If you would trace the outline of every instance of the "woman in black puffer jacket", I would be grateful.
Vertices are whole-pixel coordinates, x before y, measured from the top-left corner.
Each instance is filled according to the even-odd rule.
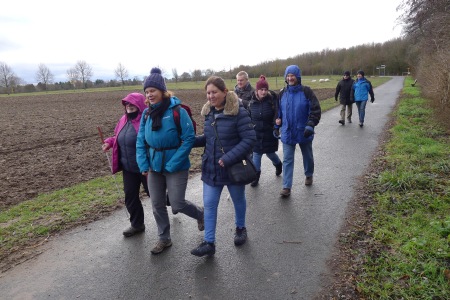
[[[257,140],[253,149],[253,161],[257,171],[257,179],[250,185],[254,187],[258,185],[261,172],[261,163],[262,155],[265,154],[272,162],[275,167],[275,175],[278,176],[282,173],[282,162],[275,152],[278,151],[278,138],[275,137],[273,132],[275,123],[278,113],[278,98],[277,94],[269,89],[269,86],[264,75],[261,75],[260,78],[256,84],[256,88],[249,103],[249,109],[252,121],[254,123]]]
[[[202,108],[201,115],[205,117],[204,126],[204,134],[196,137],[194,147],[205,147],[205,151],[202,157],[202,170],[203,192],[205,232],[204,241],[190,253],[197,256],[211,255],[215,254],[215,236],[218,206],[222,191],[225,185],[229,192],[235,208],[235,220],[236,230],[233,243],[237,246],[244,244],[247,238],[247,231],[245,226],[246,208],[245,185],[237,185],[229,179],[226,168],[251,155],[252,149],[256,140],[255,132],[248,111],[243,107],[234,91],[229,92],[223,79],[213,75],[206,82],[205,87],[208,101]]]

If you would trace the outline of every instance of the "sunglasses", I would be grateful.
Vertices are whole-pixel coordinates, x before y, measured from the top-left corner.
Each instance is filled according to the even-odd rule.
[[[126,101],[122,103],[126,106],[129,105],[133,105],[129,102]]]

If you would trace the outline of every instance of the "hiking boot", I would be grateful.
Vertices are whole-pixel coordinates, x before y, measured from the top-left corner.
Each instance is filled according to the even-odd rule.
[[[247,236],[247,231],[245,227],[242,228],[236,227],[236,230],[234,238],[234,243],[236,246],[240,246],[244,244],[246,242]]]
[[[290,196],[291,190],[288,188],[283,188],[280,193],[280,194],[282,197],[286,197]]]
[[[205,241],[203,241],[198,247],[192,250],[191,249],[191,254],[196,256],[201,257],[207,255],[207,256],[211,256],[215,254],[215,244],[213,243],[209,243]]]
[[[282,167],[283,165],[281,161],[276,165],[275,164],[276,171],[275,175],[277,176],[281,175],[282,171]]]
[[[145,224],[142,224],[142,225],[136,228],[132,226],[129,227],[123,231],[123,235],[126,237],[130,237],[134,235],[145,231]]]
[[[305,180],[305,185],[312,185],[313,181],[313,176],[307,176]]]
[[[345,121],[344,120],[340,120],[338,121],[341,125],[345,125]]]
[[[204,231],[205,227],[204,226],[204,208],[201,208],[202,214],[201,218],[199,219],[197,219],[198,229],[200,231]]]
[[[261,173],[261,171],[258,171],[256,175],[258,176],[256,178],[251,184],[252,187],[256,187],[258,185]]]
[[[352,122],[351,118],[347,118],[347,122],[349,123],[353,123]]]
[[[169,247],[173,245],[172,244],[171,240],[159,240],[151,251],[152,254],[158,254],[164,251],[164,249]]]

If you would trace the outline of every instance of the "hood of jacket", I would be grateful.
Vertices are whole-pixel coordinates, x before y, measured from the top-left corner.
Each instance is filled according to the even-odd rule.
[[[139,109],[139,114],[141,114],[147,106],[146,107],[145,100],[145,96],[139,93],[131,93],[126,96],[126,97],[122,99],[122,103],[124,106],[125,108],[125,102],[128,102],[135,106]],[[125,110],[126,112],[126,107]]]
[[[239,111],[240,102],[238,97],[237,94],[233,91],[229,91],[226,96],[224,109],[223,114],[226,115],[237,115]],[[201,111],[201,115],[204,116],[208,115],[212,108],[209,99],[204,105]]]

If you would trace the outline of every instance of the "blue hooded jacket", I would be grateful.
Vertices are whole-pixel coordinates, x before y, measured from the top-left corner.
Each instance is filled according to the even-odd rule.
[[[298,85],[287,85],[280,93],[280,99],[279,118],[281,118],[282,122],[280,129],[281,137],[281,141],[286,144],[292,145],[309,142],[313,140],[314,134],[306,138],[303,136],[306,125],[314,128],[319,122],[321,117],[321,110],[319,101],[311,89],[307,86],[301,85],[301,71],[299,67],[295,65],[291,65],[286,68],[285,77],[289,74],[295,75],[298,81]]]
[[[162,125],[160,129],[156,131],[152,131],[152,120],[149,116],[145,119],[148,108],[144,110],[141,119],[136,146],[136,155],[139,168],[141,172],[147,172],[150,170],[157,172],[167,172],[171,173],[183,170],[188,170],[190,167],[189,155],[195,141],[195,135],[192,122],[188,114],[184,109],[180,107],[180,118],[181,134],[180,136],[173,115],[173,107],[182,103],[177,97],[171,96],[169,108],[165,112],[162,118]]]

